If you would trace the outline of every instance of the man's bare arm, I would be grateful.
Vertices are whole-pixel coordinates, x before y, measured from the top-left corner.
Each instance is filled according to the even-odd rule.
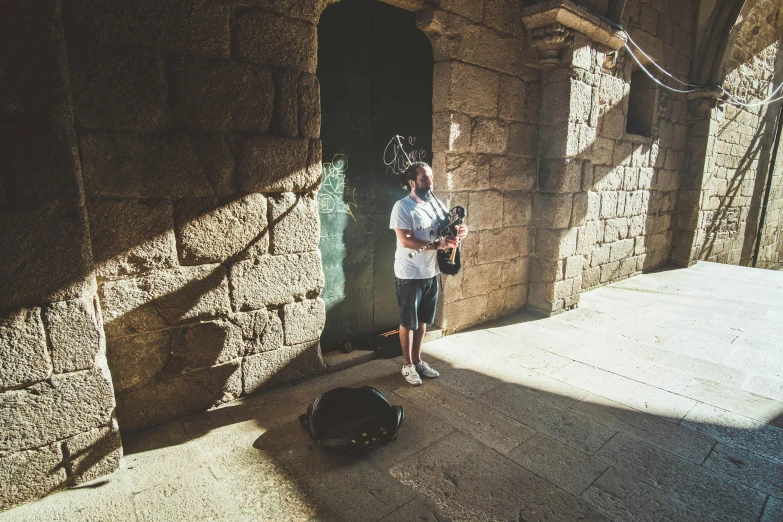
[[[411,230],[401,229],[394,229],[398,239],[403,247],[414,250],[417,250],[427,244],[429,241],[424,240],[413,237],[413,234]],[[446,237],[438,243],[431,245],[426,249],[441,249],[456,247],[456,239],[452,237]]]

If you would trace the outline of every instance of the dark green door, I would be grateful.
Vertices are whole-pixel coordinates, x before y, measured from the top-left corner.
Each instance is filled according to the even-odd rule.
[[[322,297],[326,303],[327,320],[322,339],[323,351],[334,349],[336,341],[394,329],[398,326],[398,314],[394,290],[393,264],[395,245],[395,234],[388,228],[390,212],[395,202],[405,196],[394,171],[395,151],[388,144],[395,134],[403,135],[406,151],[416,158],[429,162],[431,154],[432,49],[427,37],[415,26],[413,13],[378,2],[363,0],[345,0],[326,8],[319,23],[319,63],[317,73],[321,85],[323,160],[323,184],[318,197],[321,226],[321,247],[326,283]],[[403,158],[396,158],[397,165],[404,164]]]

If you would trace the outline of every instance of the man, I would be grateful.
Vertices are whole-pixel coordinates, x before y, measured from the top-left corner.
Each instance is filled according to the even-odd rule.
[[[464,225],[459,226],[457,238],[447,237],[428,246],[412,258],[408,256],[438,238],[440,221],[448,218],[445,209],[432,193],[433,177],[431,167],[422,161],[410,165],[400,176],[401,186],[410,193],[395,204],[391,214],[390,227],[398,235],[394,266],[396,295],[400,309],[400,340],[403,356],[402,374],[409,384],[422,385],[421,377],[436,378],[440,374],[421,359],[421,348],[427,324],[434,323],[438,293],[438,285],[436,277],[439,272],[437,262],[437,249],[454,249],[469,231]]]

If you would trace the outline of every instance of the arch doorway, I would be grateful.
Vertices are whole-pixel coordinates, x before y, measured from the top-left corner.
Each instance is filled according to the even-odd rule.
[[[392,205],[405,195],[392,168],[394,161],[402,162],[387,145],[395,134],[404,135],[407,153],[431,163],[433,54],[429,39],[415,26],[415,14],[380,2],[363,0],[343,0],[324,9],[318,28],[318,77],[321,87],[323,159],[323,182],[318,198],[321,232],[320,247],[325,275],[325,288],[321,295],[326,304],[327,318],[321,341],[324,352],[336,349],[338,341],[398,328],[398,314],[395,295],[393,265],[396,236],[388,227]]]

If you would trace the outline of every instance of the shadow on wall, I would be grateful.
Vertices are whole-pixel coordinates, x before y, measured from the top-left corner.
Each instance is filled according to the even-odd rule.
[[[256,496],[291,490],[295,503],[285,503],[284,509],[301,510],[306,517],[335,516],[341,520],[408,520],[418,516],[507,520],[545,508],[557,521],[599,517],[625,518],[644,513],[674,520],[711,519],[715,512],[728,520],[758,520],[764,511],[771,521],[780,509],[781,488],[774,479],[783,422],[780,414],[761,422],[675,395],[615,394],[613,400],[526,369],[522,357],[465,359],[459,364],[435,357],[431,362],[442,371],[442,377],[416,389],[400,382],[398,361],[378,360],[328,377],[302,383],[282,393],[271,392],[127,437],[126,447],[131,459],[151,463],[194,440],[200,455],[223,455],[206,463],[224,473],[244,473]],[[404,405],[406,418],[395,442],[362,458],[333,455],[319,449],[296,418],[317,395],[333,387],[371,385],[384,392],[392,404]],[[512,326],[516,318],[493,326]],[[203,461],[185,463],[196,469]],[[479,348],[465,345],[464,352]],[[367,487],[353,487],[357,480]]]

